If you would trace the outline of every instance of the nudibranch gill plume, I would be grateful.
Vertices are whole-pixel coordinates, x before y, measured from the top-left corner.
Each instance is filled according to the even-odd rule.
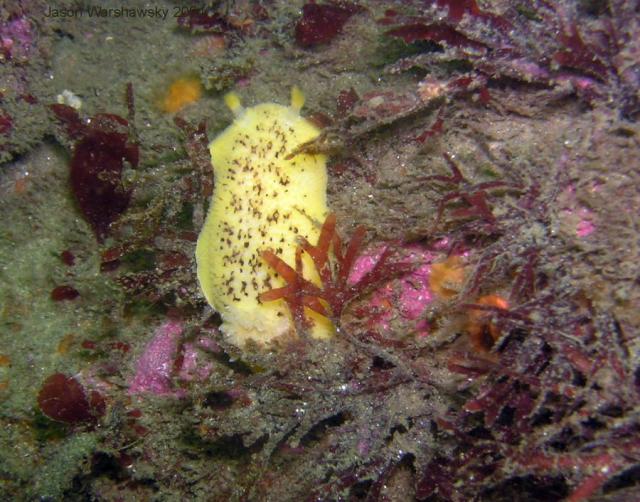
[[[295,153],[300,146],[319,137],[320,130],[299,114],[305,99],[298,87],[293,87],[290,107],[268,102],[249,108],[242,107],[239,97],[233,92],[225,96],[225,102],[235,115],[235,121],[209,144],[213,167],[215,186],[210,208],[197,242],[196,255],[198,280],[208,303],[223,316],[221,330],[232,343],[242,347],[249,339],[263,345],[278,337],[295,334],[294,323],[284,299],[261,302],[258,296],[265,291],[284,286],[284,282],[265,262],[260,253],[270,250],[294,268],[296,249],[301,239],[317,242],[321,225],[328,213],[326,198],[327,173],[325,156],[321,154]],[[311,323],[310,334],[317,338],[330,336],[334,329],[330,320],[305,308]],[[303,269],[308,279],[318,283],[318,278],[309,256],[303,257]]]

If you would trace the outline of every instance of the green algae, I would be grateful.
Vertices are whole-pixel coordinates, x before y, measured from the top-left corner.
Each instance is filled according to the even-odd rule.
[[[44,464],[38,467],[33,478],[33,486],[28,489],[26,494],[28,498],[60,500],[65,499],[64,494],[69,491],[73,479],[87,462],[98,444],[98,439],[95,434],[87,433],[79,433],[72,436],[66,441],[57,445],[44,455]],[[70,468],[70,466],[76,466],[77,470]]]

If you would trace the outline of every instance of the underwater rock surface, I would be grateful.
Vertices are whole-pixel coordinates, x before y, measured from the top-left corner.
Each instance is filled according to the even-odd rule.
[[[0,8],[0,331],[0,500],[395,500],[399,501],[632,500],[640,499],[640,412],[639,174],[640,156],[640,7],[637,1],[611,0],[600,2],[493,0],[226,2],[193,10],[165,1],[68,5],[25,0]],[[234,120],[223,98],[233,90],[247,107],[261,103],[287,103],[294,84],[308,97],[302,113],[321,133],[313,140],[282,154],[327,156],[327,219],[308,223],[319,231],[306,241],[284,233],[293,257],[287,264],[275,245],[256,252],[282,284],[257,293],[261,302],[281,300],[296,329],[264,346],[229,344],[220,329],[224,315],[207,304],[196,279],[195,246],[216,189],[208,144]],[[335,335],[322,341],[309,336],[309,311],[333,326]],[[295,201],[296,210],[305,215],[304,200]]]

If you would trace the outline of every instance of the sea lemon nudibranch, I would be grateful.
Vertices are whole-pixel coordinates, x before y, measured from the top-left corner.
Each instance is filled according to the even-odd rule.
[[[201,288],[209,304],[221,314],[223,322],[221,329],[232,343],[241,346],[251,339],[263,345],[277,337],[294,333],[294,323],[287,305],[282,299],[260,302],[259,294],[283,286],[284,282],[263,259],[261,253],[269,249],[290,266],[295,267],[295,250],[302,237],[313,243],[317,242],[321,223],[327,215],[326,194],[327,176],[325,155],[294,154],[299,146],[318,137],[320,131],[300,114],[305,98],[297,87],[293,87],[290,106],[267,103],[244,109],[236,93],[225,95],[225,102],[235,115],[235,121],[210,143],[210,151],[214,173],[215,187],[208,215],[198,239],[196,251],[197,273]],[[333,333],[333,327],[329,320],[305,308],[305,313],[312,322],[311,336],[326,337]],[[304,276],[318,284],[319,280],[309,257],[305,255],[303,259]]]

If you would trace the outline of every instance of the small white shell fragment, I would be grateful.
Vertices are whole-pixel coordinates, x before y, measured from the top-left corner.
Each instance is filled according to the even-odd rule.
[[[62,93],[57,95],[56,99],[58,104],[62,104],[70,106],[76,110],[80,110],[82,106],[82,101],[80,97],[79,97],[71,91],[65,89]]]

